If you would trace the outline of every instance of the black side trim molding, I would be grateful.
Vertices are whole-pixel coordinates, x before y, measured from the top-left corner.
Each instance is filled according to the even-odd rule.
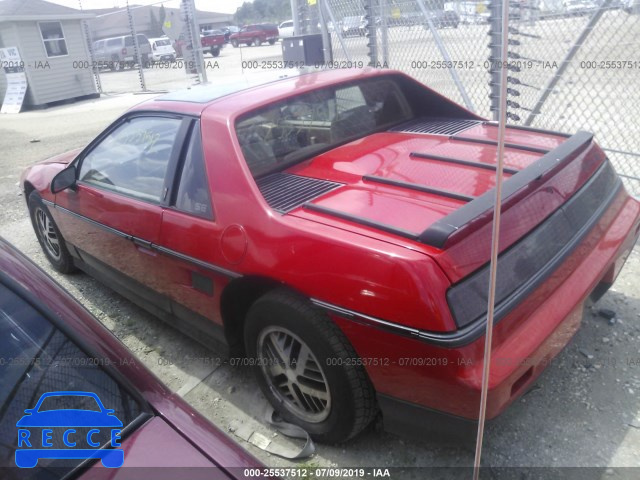
[[[155,250],[168,256],[174,257],[202,268],[231,278],[241,278],[242,274],[218,266],[181,253],[153,243],[149,241],[130,235],[72,211],[46,200],[42,200],[46,205],[71,215],[81,220],[85,221],[110,233],[121,237],[131,241],[138,245],[151,250]]]
[[[459,200],[466,202],[472,201],[475,197],[470,196],[447,190],[430,187],[419,184],[401,181],[388,178],[370,175],[365,175],[361,178],[365,181],[368,181],[413,190]]]
[[[502,196],[503,202],[517,192],[536,180],[541,180],[555,168],[571,160],[591,143],[594,134],[584,131],[580,131],[528,167],[514,175],[504,182]],[[443,248],[452,234],[479,217],[493,209],[495,202],[495,188],[492,188],[471,202],[465,205],[434,223],[419,235],[419,240],[423,243],[439,248]]]

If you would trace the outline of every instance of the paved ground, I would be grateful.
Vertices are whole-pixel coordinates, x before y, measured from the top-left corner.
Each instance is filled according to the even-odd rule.
[[[640,249],[636,248],[614,287],[597,306],[616,310],[616,321],[611,324],[590,310],[585,313],[583,326],[569,346],[552,364],[530,391],[489,427],[485,437],[483,464],[494,467],[543,467],[574,466],[607,467],[640,467],[640,318]],[[225,431],[234,422],[248,425],[277,442],[285,442],[260,421],[265,402],[252,378],[244,368],[218,364],[219,348],[206,349],[170,328],[84,274],[61,276],[52,271],[41,253],[29,221],[23,196],[19,195],[18,178],[23,168],[45,157],[85,144],[128,107],[145,99],[150,95],[113,94],[94,101],[8,116],[0,116],[0,150],[2,154],[0,180],[0,233],[56,278],[85,305],[164,381]],[[451,467],[472,465],[474,452],[459,447],[443,446],[434,438],[412,441],[376,431],[372,428],[347,444],[336,446],[319,445],[316,456],[299,465],[271,456],[252,446],[246,447],[270,466],[326,466],[409,467],[394,474],[394,478],[424,478],[424,471],[413,467]],[[104,81],[127,83],[135,72],[103,74]],[[628,478],[639,470],[602,472],[605,478]],[[450,478],[452,470],[432,471],[432,478]],[[166,88],[189,82],[177,76]],[[511,474],[498,471],[494,476],[509,479]],[[260,47],[266,51],[277,47]]]

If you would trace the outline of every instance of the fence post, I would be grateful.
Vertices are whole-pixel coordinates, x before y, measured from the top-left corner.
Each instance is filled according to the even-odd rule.
[[[489,21],[490,25],[489,32],[490,39],[489,48],[489,56],[490,92],[489,96],[490,100],[490,110],[493,120],[498,120],[500,101],[500,87],[501,69],[498,67],[501,60],[501,52],[502,24],[501,20],[502,4],[498,1],[492,1],[490,5],[490,17]]]
[[[374,66],[378,63],[377,46],[377,27],[375,23],[375,20],[373,4],[373,0],[367,0],[364,6],[366,30],[366,36],[368,40],[367,44],[369,60],[369,66]]]
[[[135,27],[135,22],[129,5],[129,1],[127,0],[126,7],[128,17],[129,21],[130,30],[133,38],[134,51],[134,55],[138,63],[138,69],[140,84],[143,92],[147,91],[144,75],[143,69],[144,65],[140,53],[140,48]]]

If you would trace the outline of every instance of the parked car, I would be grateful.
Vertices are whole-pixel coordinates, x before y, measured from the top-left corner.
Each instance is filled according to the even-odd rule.
[[[208,49],[213,57],[218,57],[225,42],[225,34],[220,30],[212,30],[208,31],[204,31],[200,38],[203,51]]]
[[[344,37],[349,36],[364,36],[366,32],[366,21],[364,16],[348,16],[343,19],[341,26],[341,32]]]
[[[486,311],[498,128],[405,75],[388,69],[321,71],[257,84],[251,79],[237,79],[165,95],[129,110],[85,148],[59,155],[27,169],[20,180],[37,236],[50,263],[60,272],[82,269],[205,344],[222,337],[236,353],[243,349],[252,361],[263,392],[284,419],[302,426],[318,440],[333,442],[356,436],[381,410],[385,428],[403,433],[416,428],[423,436],[446,418],[469,427],[478,417]],[[578,329],[586,299],[603,294],[612,283],[640,234],[640,203],[629,196],[606,156],[587,131],[570,135],[511,125],[506,131],[503,206],[492,364],[486,417],[492,419],[527,390]],[[436,422],[434,411],[447,413]]]
[[[438,10],[429,12],[431,20],[436,28],[458,28],[460,22],[460,18],[458,14],[454,11],[450,10]],[[427,29],[429,28],[428,23],[424,22],[424,28]]]
[[[134,40],[132,35],[107,38],[94,42],[93,49],[94,61],[102,64],[114,71],[118,71],[124,68],[134,66],[138,61],[135,55],[135,49]],[[140,56],[143,66],[147,65],[152,52],[148,38],[142,34],[138,34],[137,37]]]
[[[16,249],[0,237],[0,340],[3,360],[0,364],[0,438],[3,454],[0,458],[0,468],[11,478],[106,478],[98,460],[106,467],[147,467],[146,474],[164,477],[151,467],[174,467],[174,472],[193,472],[195,467],[216,477],[221,471],[229,478],[244,478],[239,467],[260,468],[260,463],[159,381],[119,340],[60,286]],[[25,468],[38,466],[31,476],[22,468],[18,475],[16,465]]]
[[[283,22],[278,26],[279,36],[281,38],[288,38],[294,36],[294,25],[293,20],[288,20]]]
[[[177,58],[175,49],[172,47],[171,40],[167,37],[163,37],[159,38],[152,38],[148,40],[151,46],[151,59],[154,61],[167,61],[174,62]]]
[[[236,33],[240,31],[240,28],[236,26],[226,26],[228,27],[223,27],[222,30],[224,32],[225,38],[225,43],[229,43],[230,37],[233,33]]]
[[[248,25],[241,28],[239,32],[230,35],[229,40],[233,47],[237,47],[243,43],[249,46],[251,45],[258,46],[267,41],[272,46],[278,39],[279,34],[277,25],[271,24],[264,24],[260,24]]]

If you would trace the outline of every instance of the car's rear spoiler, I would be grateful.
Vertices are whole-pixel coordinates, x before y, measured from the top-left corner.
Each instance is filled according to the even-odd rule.
[[[544,155],[537,161],[528,167],[520,171],[504,182],[502,189],[502,196],[503,208],[508,208],[511,203],[519,197],[533,189],[539,181],[546,178],[556,170],[572,160],[592,142],[593,134],[585,131],[579,131],[564,142]],[[492,219],[496,198],[495,187],[450,214],[435,222],[418,236],[420,242],[439,248],[445,248],[451,240],[455,233],[473,226],[478,227]],[[522,195],[516,195],[519,191]]]

